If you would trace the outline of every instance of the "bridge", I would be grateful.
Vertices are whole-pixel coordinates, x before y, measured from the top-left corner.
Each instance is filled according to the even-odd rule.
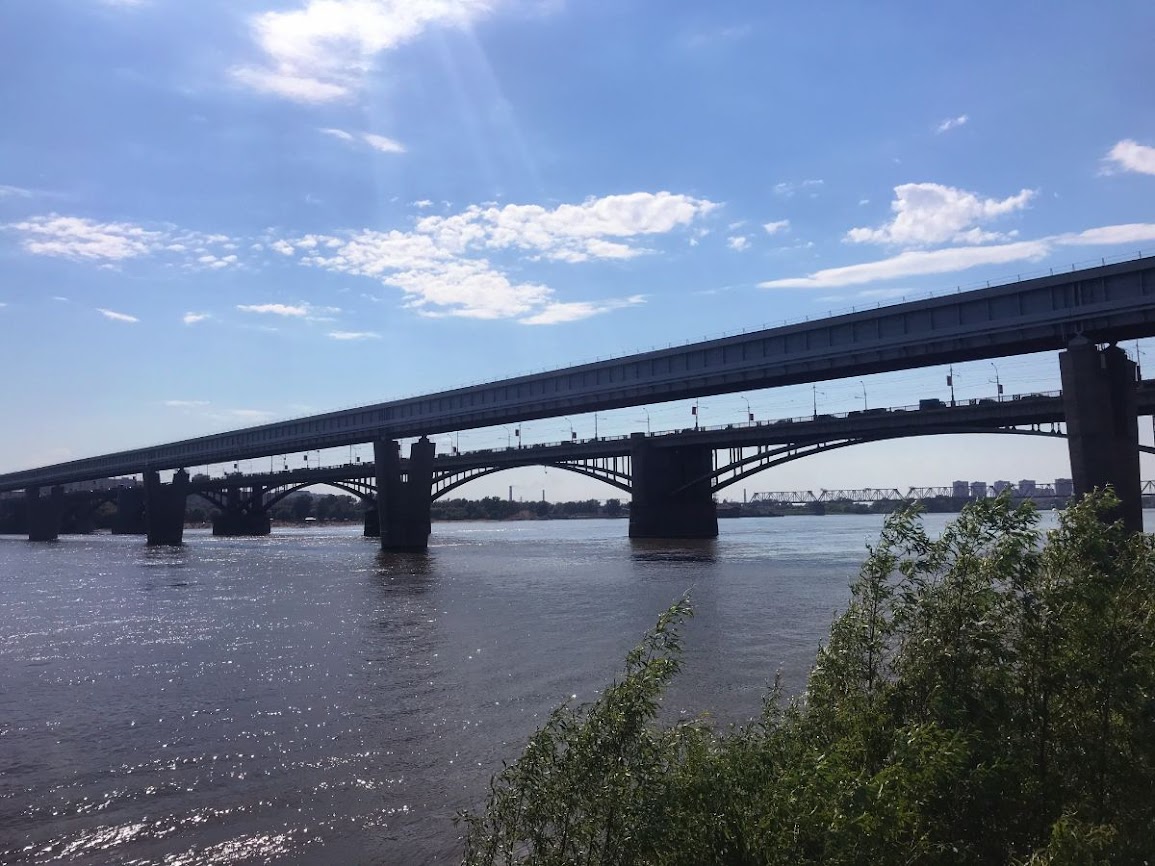
[[[634,459],[641,446],[673,455],[698,455],[692,462],[674,461],[683,470],[663,469],[665,501],[691,496],[709,501],[712,509],[700,525],[687,528],[696,532],[709,519],[709,530],[716,533],[715,498],[727,488],[763,470],[835,448],[904,437],[968,433],[1064,437],[1064,400],[1060,393],[1034,393],[996,399],[977,399],[951,406],[937,400],[925,400],[918,405],[695,428],[432,456],[425,486],[429,503],[480,477],[507,469],[534,465],[552,467],[592,477],[639,498]],[[294,491],[323,483],[357,496],[365,506],[365,535],[381,535],[379,471],[376,463],[358,461],[335,466],[252,473],[231,472],[217,477],[202,475],[184,479],[184,496],[197,494],[216,506],[213,533],[224,536],[269,534],[271,508]],[[162,521],[150,514],[147,485],[129,484],[90,490],[82,483],[56,488],[47,500],[10,495],[0,501],[0,532],[26,533],[37,539],[53,538],[61,532],[84,530],[96,508],[108,501],[118,506],[114,532],[153,534]],[[879,489],[756,493],[751,501],[798,504],[845,500],[921,499],[954,494],[950,489],[913,488],[905,493]],[[1138,382],[1135,411],[1140,415],[1155,415],[1155,380]],[[180,513],[171,515],[167,525],[172,533],[183,533],[183,496]],[[398,471],[405,480],[414,472],[414,458],[398,458]]]
[[[431,434],[681,399],[1050,350],[1060,351],[1063,419],[1066,423],[1076,494],[1112,483],[1123,502],[1122,516],[1133,529],[1141,529],[1135,367],[1115,342],[1155,335],[1155,258],[1150,257],[796,324],[484,384],[0,475],[0,492],[25,490],[31,513],[39,513],[42,488],[142,473],[152,523],[170,525],[182,510],[188,482],[184,467],[373,442],[383,548],[412,549],[427,546],[434,450]],[[717,530],[709,485],[688,482],[712,471],[711,443],[631,436],[631,535],[638,537],[697,537]],[[403,465],[397,439],[421,437]],[[168,543],[180,535],[172,529],[148,533],[151,542]],[[160,470],[178,469],[171,484],[161,484]]]

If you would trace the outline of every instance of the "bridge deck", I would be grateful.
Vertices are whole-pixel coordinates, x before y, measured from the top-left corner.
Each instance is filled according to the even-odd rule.
[[[86,459],[0,476],[0,491],[221,462],[366,442],[381,436],[402,438],[694,397],[1064,348],[1078,334],[1101,343],[1155,335],[1155,257],[1132,261],[802,323],[480,385]]]

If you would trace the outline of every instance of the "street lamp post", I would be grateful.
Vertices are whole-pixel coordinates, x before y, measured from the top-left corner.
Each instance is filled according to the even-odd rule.
[[[864,382],[860,379],[860,385],[862,389],[862,393],[864,404],[864,411],[868,409],[867,400],[867,395],[866,388]]]
[[[741,399],[745,402],[747,410],[747,419],[748,423],[753,423],[754,418],[749,401],[744,395],[740,395]]]
[[[948,367],[947,385],[950,387],[950,395],[951,405],[953,408],[956,404],[954,386],[953,364]]]
[[[650,414],[647,407],[643,406],[641,407],[646,417],[646,431],[648,437],[651,432],[651,423]]]
[[[996,384],[997,400],[1001,401],[1003,393],[1003,387],[1000,382],[998,367],[993,361],[989,362],[995,371],[995,378],[994,383]]]

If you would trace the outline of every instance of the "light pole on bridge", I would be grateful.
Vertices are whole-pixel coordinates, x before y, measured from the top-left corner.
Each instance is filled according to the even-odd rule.
[[[747,423],[753,423],[754,417],[750,404],[749,400],[744,395],[740,395],[741,399],[745,402],[747,411]]]
[[[994,383],[996,384],[997,400],[1001,401],[1003,393],[1003,388],[999,377],[999,373],[997,365],[993,361],[989,362],[995,371],[995,376]]]
[[[862,389],[862,393],[864,404],[864,411],[868,409],[867,400],[867,396],[866,387],[863,381],[860,379],[860,385]]]
[[[641,406],[642,409],[646,417],[646,431],[648,437],[651,432],[651,423],[650,414],[647,407]]]

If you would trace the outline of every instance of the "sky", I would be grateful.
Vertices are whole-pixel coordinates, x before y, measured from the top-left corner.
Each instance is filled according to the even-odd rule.
[[[1148,2],[805,3],[549,0],[17,0],[0,5],[0,341],[7,360],[0,428],[0,471],[9,471],[587,361],[1155,251],[1155,53],[1155,7]],[[743,482],[743,491],[948,485],[950,481],[1069,477],[1063,441],[968,435],[851,447],[768,471]],[[696,418],[705,425],[902,405],[948,395],[945,367],[703,399]],[[493,447],[690,426],[692,404],[685,401],[436,437],[439,449]],[[958,399],[1058,389],[1054,353],[956,366]],[[559,499],[620,496],[614,489],[560,470],[522,469],[471,483],[460,494]],[[368,447],[315,454],[310,465],[370,455]],[[1155,341],[1125,347],[1155,374]],[[240,466],[302,465],[304,454]],[[1144,457],[1143,478],[1155,478],[1155,461]]]

